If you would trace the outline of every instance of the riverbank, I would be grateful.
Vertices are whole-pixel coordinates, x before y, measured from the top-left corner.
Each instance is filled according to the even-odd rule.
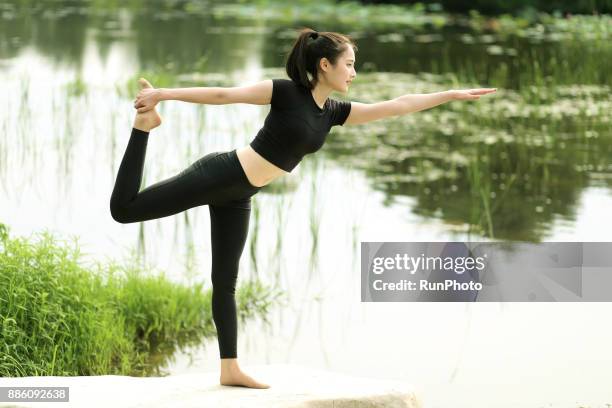
[[[113,261],[100,262],[83,256],[75,236],[71,246],[45,229],[34,237],[10,237],[7,226],[0,223],[0,329],[3,349],[0,355],[0,376],[4,377],[93,375],[105,374],[122,375],[165,375],[160,370],[178,349],[201,344],[207,339],[216,337],[211,308],[212,289],[203,280],[190,285],[174,282],[148,265],[139,265],[134,258],[121,263]],[[240,323],[259,317],[264,318],[280,293],[262,285],[257,281],[241,282],[236,291],[236,302]]]

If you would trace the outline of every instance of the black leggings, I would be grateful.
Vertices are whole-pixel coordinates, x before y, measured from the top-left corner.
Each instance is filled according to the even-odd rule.
[[[212,266],[211,278],[213,291],[212,300],[212,313],[217,332],[220,354],[221,358],[237,358],[237,320],[235,298],[235,290],[240,258],[247,238],[251,205],[251,198],[262,188],[251,185],[238,159],[236,151],[209,153],[196,161],[179,174],[149,186],[139,192],[144,164],[149,133],[133,128],[124,156],[120,165],[110,202],[111,215],[118,223],[133,223],[170,216],[196,206],[208,205],[211,220]]]

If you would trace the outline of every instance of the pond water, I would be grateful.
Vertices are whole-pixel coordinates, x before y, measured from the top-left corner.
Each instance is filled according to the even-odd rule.
[[[463,87],[498,87],[497,94],[472,102],[454,102],[426,111],[362,125],[333,128],[322,151],[307,157],[290,175],[267,186],[254,197],[249,237],[241,262],[239,281],[252,276],[287,291],[289,304],[274,311],[267,324],[255,319],[241,326],[238,349],[242,364],[294,363],[372,377],[402,379],[423,389],[430,406],[492,406],[573,406],[612,402],[609,380],[612,332],[608,323],[612,307],[606,303],[482,303],[360,303],[360,241],[610,241],[612,190],[610,74],[604,64],[612,55],[610,41],[478,34],[462,26],[428,31],[392,27],[382,31],[331,24],[324,29],[350,33],[357,40],[357,78],[348,94],[332,96],[369,103],[402,95]],[[83,253],[97,259],[126,257],[133,253],[179,282],[210,281],[210,227],[207,207],[195,208],[175,216],[137,224],[119,225],[110,216],[109,201],[116,173],[128,140],[134,114],[132,103],[135,79],[145,75],[156,87],[237,86],[267,78],[286,77],[281,66],[297,23],[176,12],[153,15],[151,10],[99,9],[91,3],[60,3],[29,13],[18,12],[13,3],[0,1],[2,16],[0,27],[0,182],[2,189],[0,220],[10,226],[11,234],[28,235],[45,228],[64,236],[78,235]],[[157,105],[165,123],[150,134],[143,186],[171,177],[208,152],[228,150],[249,144],[261,126],[270,106],[238,105],[197,105],[171,101]],[[177,355],[168,373],[219,369],[216,337],[194,351]]]

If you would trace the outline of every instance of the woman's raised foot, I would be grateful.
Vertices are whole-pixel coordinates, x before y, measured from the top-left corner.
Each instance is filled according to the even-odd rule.
[[[162,122],[162,118],[158,113],[155,108],[150,110],[142,113],[137,113],[136,116],[133,127],[146,132],[150,132],[154,128],[160,126]],[[141,88],[152,88],[152,86],[145,78],[140,78],[138,82]]]

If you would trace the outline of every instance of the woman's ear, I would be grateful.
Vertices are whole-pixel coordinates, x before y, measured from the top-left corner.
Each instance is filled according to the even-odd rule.
[[[319,62],[319,66],[321,70],[325,71],[329,70],[331,65],[329,61],[326,57],[322,57]]]

